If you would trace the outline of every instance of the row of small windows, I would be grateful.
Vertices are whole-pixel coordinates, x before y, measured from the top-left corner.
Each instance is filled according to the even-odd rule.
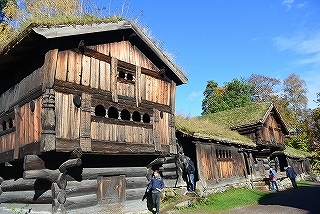
[[[119,75],[118,73],[119,78],[125,79],[129,81],[134,81],[134,76],[130,73],[126,73],[123,71],[119,71]]]
[[[138,111],[134,111],[131,116],[129,111],[125,109],[122,110],[119,116],[119,111],[114,107],[110,107],[108,110],[108,111],[101,105],[97,105],[95,108],[95,116],[107,117],[110,118],[126,120],[130,121],[131,118],[133,120],[131,121],[139,122],[143,121],[142,122],[146,123],[150,123],[150,116],[146,113],[141,116],[141,115]],[[119,117],[120,115],[120,119]]]
[[[4,131],[8,129],[13,128],[13,119],[11,118],[9,118],[8,121],[2,121],[2,131]]]
[[[230,150],[216,150],[216,157],[219,158],[231,158],[232,157],[231,152]]]

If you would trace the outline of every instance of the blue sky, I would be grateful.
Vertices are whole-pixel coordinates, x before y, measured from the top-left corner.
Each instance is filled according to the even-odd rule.
[[[318,107],[313,101],[320,89],[320,0],[203,0],[199,1],[183,0],[113,0],[107,1],[96,0],[98,5],[103,4],[106,8],[102,12],[112,14],[116,13],[131,19],[137,19],[139,24],[148,28],[150,33],[162,46],[165,51],[171,54],[175,62],[183,71],[189,79],[189,83],[178,87],[176,97],[176,114],[182,114],[188,116],[197,116],[201,114],[201,105],[204,90],[208,80],[215,80],[221,87],[224,82],[229,82],[235,78],[248,77],[252,74],[259,74],[280,79],[281,81],[293,73],[297,74],[306,82],[308,90],[309,108],[314,108]]]

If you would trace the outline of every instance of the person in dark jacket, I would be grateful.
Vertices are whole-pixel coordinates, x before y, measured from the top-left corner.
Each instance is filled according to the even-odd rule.
[[[190,191],[195,191],[194,175],[195,171],[195,167],[193,162],[188,156],[186,163],[186,169],[189,180],[189,187]]]
[[[149,184],[147,188],[147,192],[151,191],[152,195],[152,201],[154,206],[156,210],[152,213],[159,214],[160,206],[160,199],[161,193],[164,187],[164,183],[163,179],[160,175],[159,171],[157,170],[155,170],[154,173],[154,175]]]
[[[286,170],[286,174],[289,179],[290,179],[292,184],[294,188],[297,188],[298,187],[296,183],[296,178],[297,174],[294,169],[294,168],[289,165],[288,166]]]

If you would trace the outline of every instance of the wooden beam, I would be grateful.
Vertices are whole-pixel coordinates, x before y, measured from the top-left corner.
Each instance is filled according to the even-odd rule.
[[[39,169],[35,170],[30,170],[24,171],[23,176],[24,179],[46,179],[52,182],[56,182],[60,173],[58,169],[54,170],[46,169]]]
[[[52,200],[52,195],[51,190],[32,190],[30,191],[17,191],[3,192],[0,196],[0,202],[3,203],[13,203],[32,204],[51,204],[53,199]]]
[[[92,141],[92,152],[106,153],[113,154],[130,154],[134,153],[139,154],[150,154],[150,153],[154,154],[155,153],[154,146],[152,145],[142,144],[138,144],[119,142],[106,142],[96,141]]]
[[[36,155],[27,155],[24,157],[24,161],[23,168],[25,170],[44,169],[47,167],[45,167],[45,163],[41,158]]]

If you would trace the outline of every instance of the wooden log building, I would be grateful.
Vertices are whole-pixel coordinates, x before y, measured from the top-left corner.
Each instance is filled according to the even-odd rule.
[[[251,171],[253,162],[252,152],[255,148],[254,142],[234,131],[216,125],[212,126],[210,121],[204,120],[197,118],[188,118],[176,117],[177,137],[180,148],[179,154],[183,163],[184,156],[188,157],[195,163],[196,171],[195,175],[196,189],[205,194],[212,193],[218,188],[224,186],[240,185],[247,186],[251,185],[250,180],[252,173]],[[186,180],[185,175],[183,180]]]
[[[285,139],[289,134],[285,124],[275,106],[270,103],[259,103],[244,107],[210,114],[195,118],[181,120],[176,118],[177,126],[177,139],[182,148],[183,154],[189,157],[196,163],[198,172],[196,178],[204,191],[216,188],[220,186],[229,185],[240,183],[262,190],[269,190],[269,180],[268,175],[271,166],[279,173],[279,178],[283,179],[286,177],[285,170],[288,165],[293,166],[298,174],[312,174],[308,155],[301,156],[300,152],[294,151],[288,147],[285,151]],[[229,136],[228,132],[220,133],[216,131],[222,127],[241,134],[246,139],[237,140]],[[216,128],[211,124],[218,125]]]
[[[174,185],[177,177],[173,169],[174,160],[153,162],[159,158],[177,154],[174,113],[176,86],[187,83],[187,78],[142,31],[133,21],[123,21],[85,25],[74,25],[44,26],[31,24],[21,34],[0,51],[0,123],[0,178],[1,188],[0,203],[49,204],[52,208],[52,212],[66,211],[88,206],[121,203],[125,210],[126,202],[141,199],[148,183],[148,168],[162,167],[169,170],[162,172],[167,173],[168,183]]]

